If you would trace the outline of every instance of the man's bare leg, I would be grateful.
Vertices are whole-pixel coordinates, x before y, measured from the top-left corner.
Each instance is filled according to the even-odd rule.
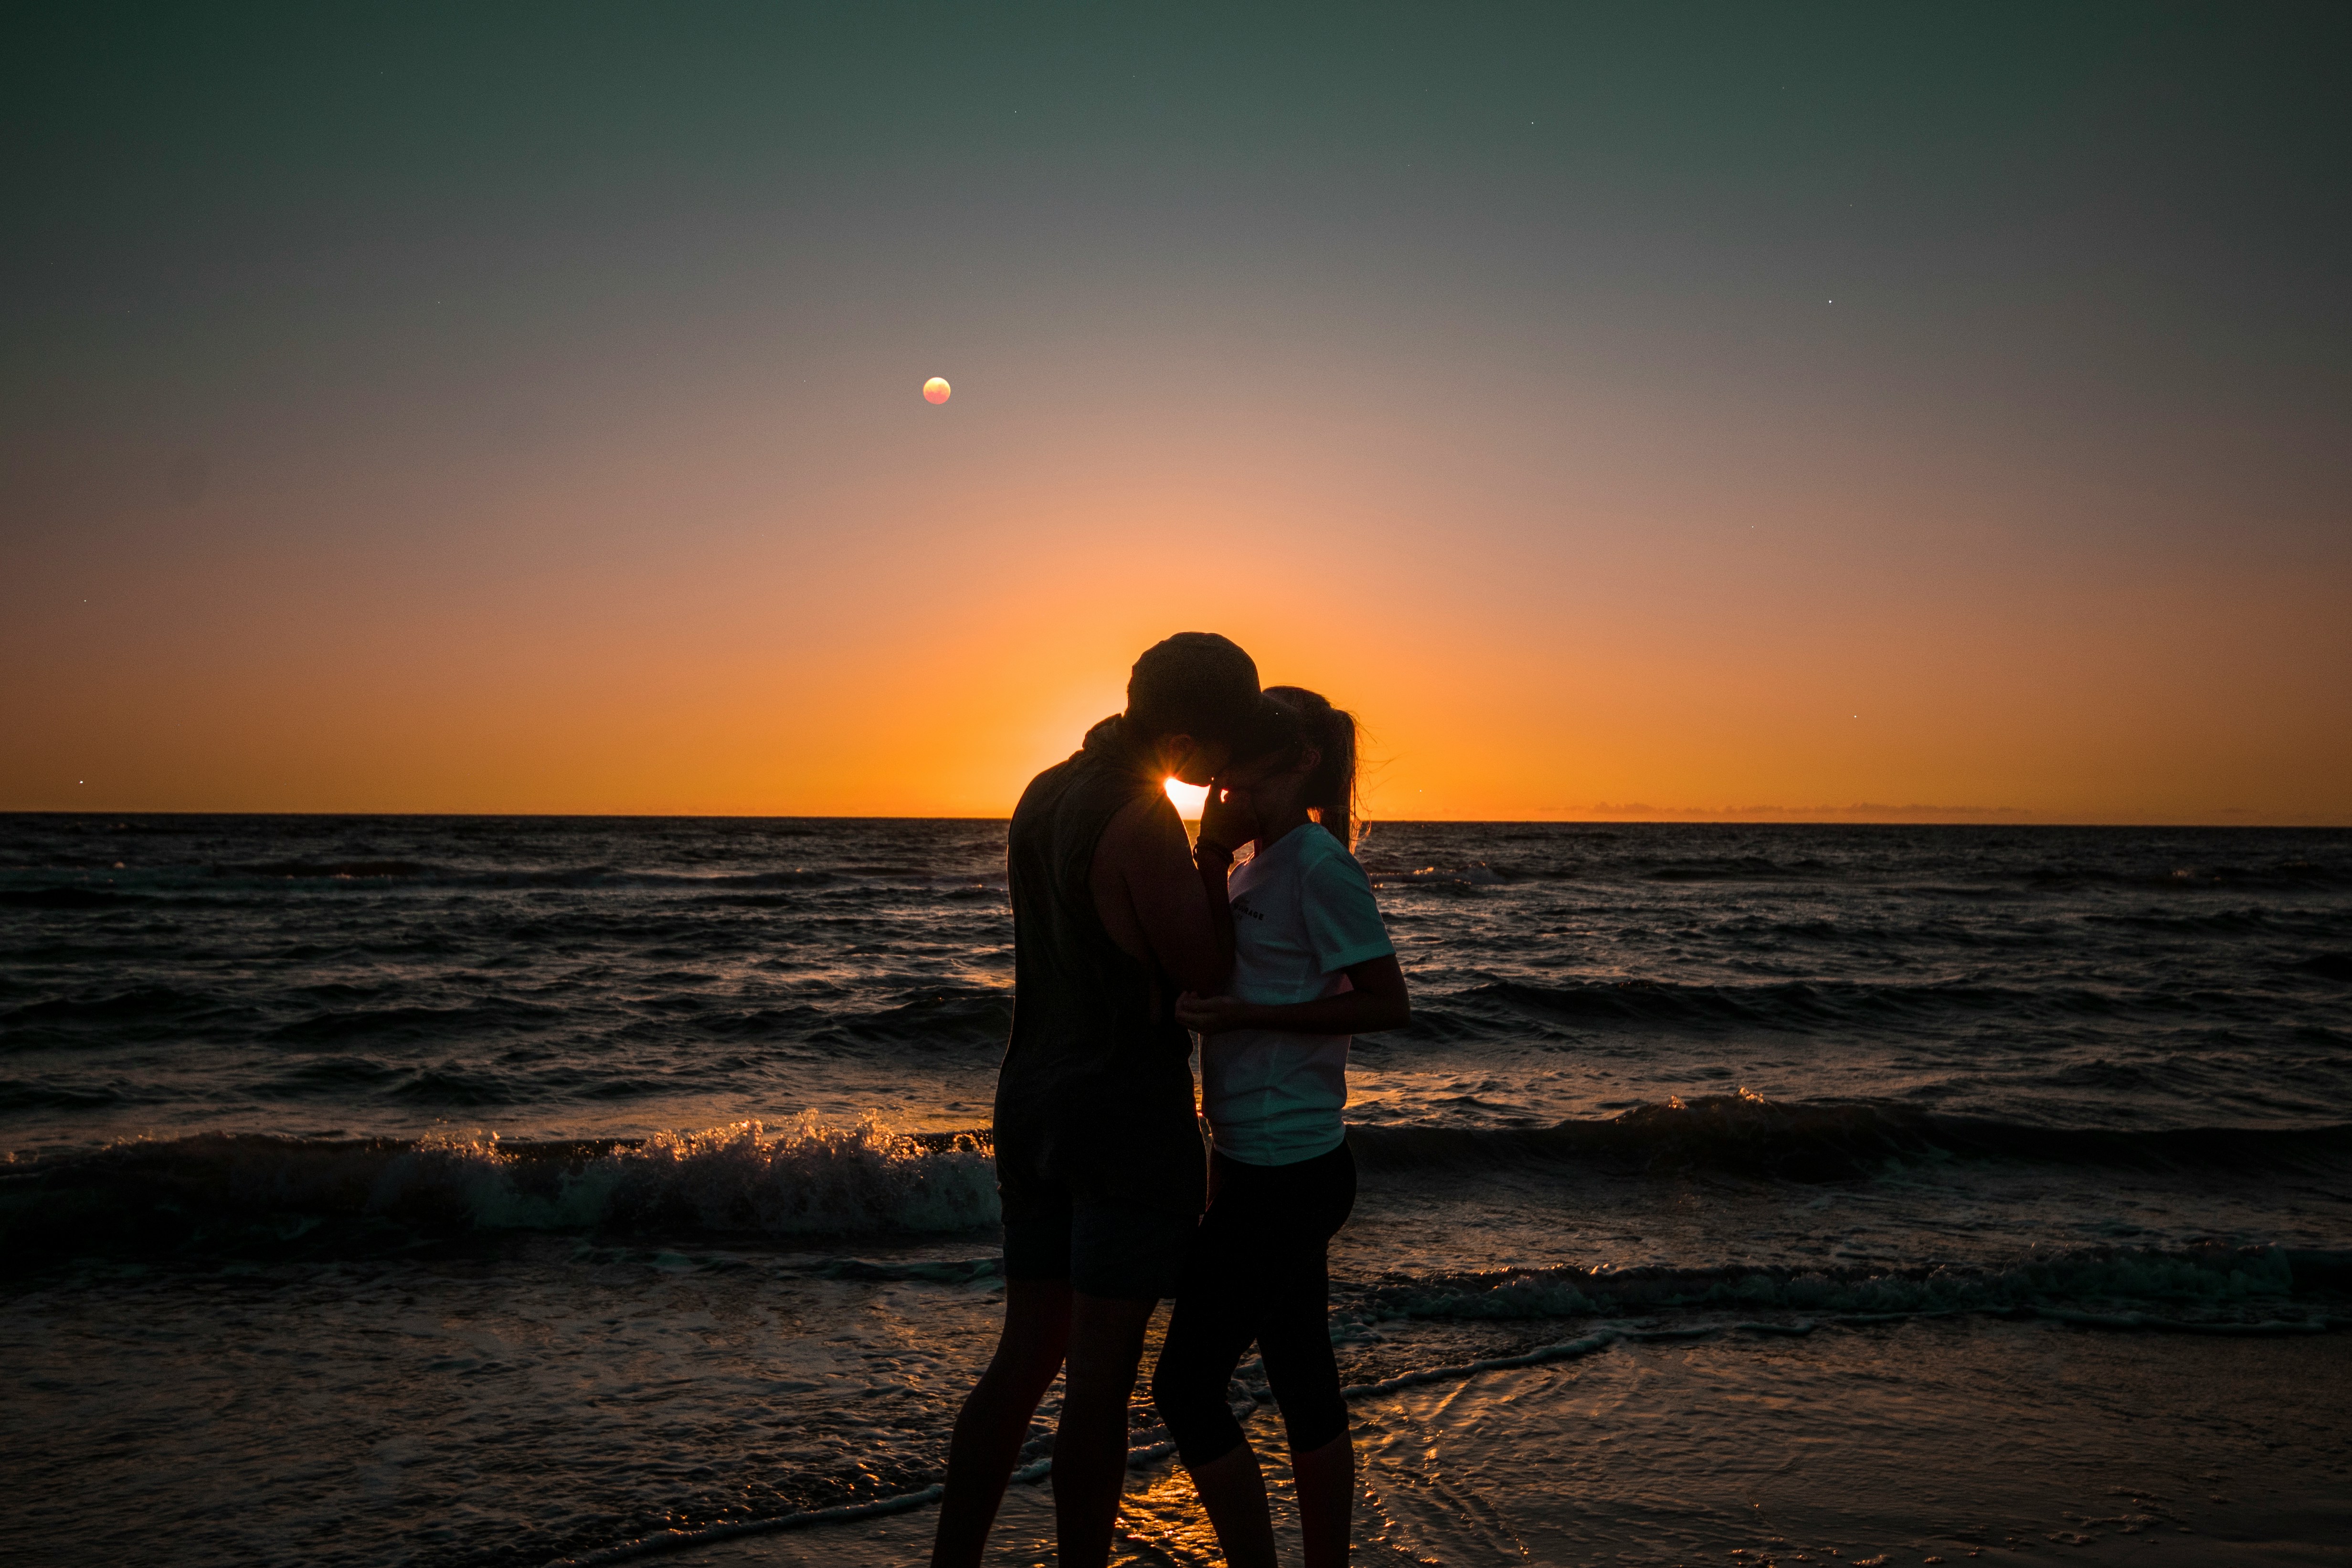
[[[1354,1499],[1354,1460],[1350,1433],[1344,1432],[1307,1454],[1293,1454],[1292,1462],[1302,1529],[1305,1568],[1346,1568]]]
[[[1187,1468],[1214,1530],[1228,1568],[1276,1568],[1277,1561],[1266,1490],[1258,1461],[1246,1440],[1225,1454],[1196,1468]]]
[[[1129,1434],[1129,1411],[1146,1328],[1157,1302],[1073,1294],[1066,1352],[1067,1380],[1055,1441],[1053,1476],[1059,1568],[1099,1568],[1108,1562],[1111,1534],[1126,1476]]]
[[[961,1410],[952,1433],[947,1477],[931,1560],[934,1568],[976,1568],[1037,1405],[1061,1367],[1071,1333],[1072,1295],[1067,1281],[1008,1281],[1004,1323],[991,1363]]]

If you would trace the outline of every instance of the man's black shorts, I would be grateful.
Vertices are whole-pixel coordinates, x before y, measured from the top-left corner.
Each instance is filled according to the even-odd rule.
[[[1160,1300],[1176,1295],[1200,1216],[1177,1211],[1074,1196],[1067,1184],[1033,1179],[1000,1182],[1006,1279],[1013,1280],[1068,1280],[1075,1292],[1112,1299]]]

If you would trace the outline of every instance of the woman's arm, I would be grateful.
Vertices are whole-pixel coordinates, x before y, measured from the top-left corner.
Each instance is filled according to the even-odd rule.
[[[1188,992],[1176,1003],[1175,1016],[1185,1027],[1208,1035],[1246,1027],[1318,1035],[1351,1035],[1403,1027],[1411,1022],[1410,1002],[1398,959],[1391,954],[1346,967],[1352,990],[1301,1004],[1274,1005],[1245,1003],[1228,996],[1202,997]]]

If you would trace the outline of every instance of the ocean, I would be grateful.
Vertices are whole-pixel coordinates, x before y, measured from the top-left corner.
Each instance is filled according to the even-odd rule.
[[[987,1352],[1002,1301],[987,1111],[1011,1010],[1011,929],[998,821],[19,816],[0,817],[0,1323],[16,1562],[531,1564],[673,1552],[689,1562],[919,1562],[953,1413]],[[1413,991],[1413,1026],[1356,1042],[1349,1117],[1363,1193],[1333,1252],[1333,1332],[1358,1418],[1364,1562],[1953,1560],[1985,1552],[2141,1561],[2337,1561],[2352,1504],[2352,831],[2065,827],[1373,823],[1361,847]],[[1138,1404],[1123,1561],[1215,1562],[1148,1405]],[[1040,1561],[1045,1488],[1016,1484],[999,1533],[1005,1563]],[[1259,1407],[1250,1430],[1279,1474],[1279,1421]],[[1049,1459],[1050,1394],[1024,1476]],[[1246,1363],[1233,1393],[1255,1409],[1264,1387]]]

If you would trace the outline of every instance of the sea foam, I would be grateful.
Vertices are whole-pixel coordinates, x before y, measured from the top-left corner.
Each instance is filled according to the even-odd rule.
[[[776,1128],[753,1120],[627,1142],[507,1142],[492,1132],[442,1129],[417,1139],[306,1139],[221,1134],[120,1142],[89,1154],[16,1163],[0,1192],[0,1243],[34,1253],[77,1250],[120,1242],[193,1247],[301,1237],[328,1221],[394,1223],[405,1233],[466,1230],[652,1230],[779,1237],[945,1235],[994,1225],[998,1216],[992,1158],[973,1136],[920,1138],[896,1131],[873,1118],[843,1127],[809,1116]]]

